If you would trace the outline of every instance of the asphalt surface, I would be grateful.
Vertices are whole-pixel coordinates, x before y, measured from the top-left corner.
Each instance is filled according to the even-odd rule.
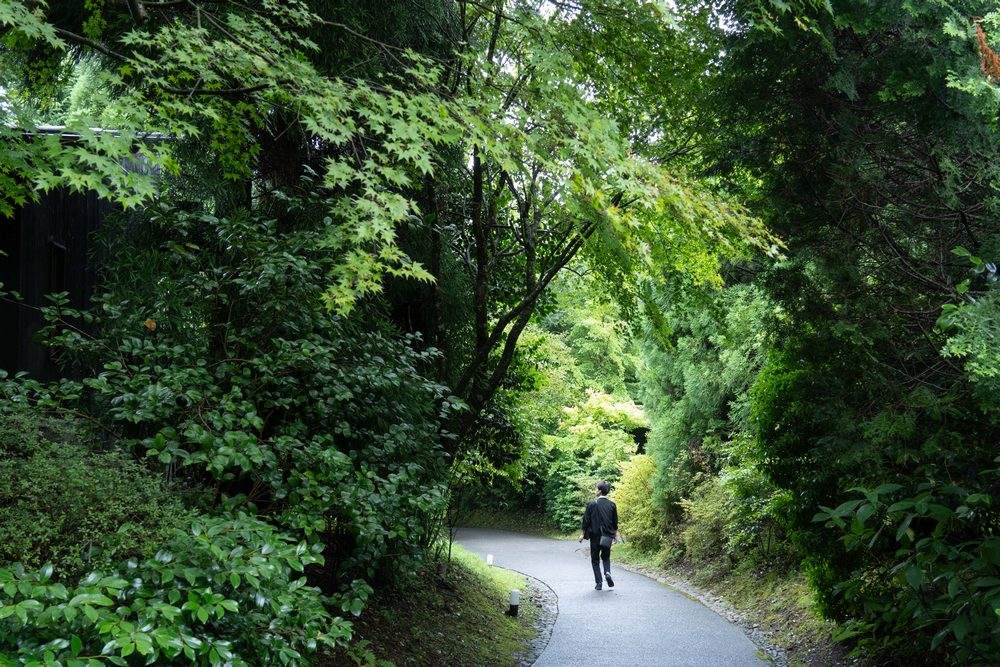
[[[540,666],[596,665],[641,666],[756,666],[769,664],[759,658],[757,649],[741,630],[706,607],[675,590],[646,577],[616,567],[612,548],[612,575],[616,585],[613,589],[595,590],[589,556],[582,556],[586,544],[484,529],[460,529],[456,541],[479,555],[493,554],[497,565],[528,574],[547,583],[558,595],[558,613],[549,644],[534,665]]]

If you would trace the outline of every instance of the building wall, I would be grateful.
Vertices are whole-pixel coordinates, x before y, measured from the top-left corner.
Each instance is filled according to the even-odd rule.
[[[111,205],[99,200],[95,193],[74,193],[67,190],[57,190],[42,195],[38,202],[29,203],[17,211],[13,220],[0,220],[0,249],[8,256],[0,258],[0,279],[6,291],[14,290],[22,297],[16,302],[0,301],[0,367],[9,372],[25,371],[39,379],[51,379],[61,374],[49,351],[34,340],[35,334],[44,321],[38,309],[48,303],[47,294],[67,291],[71,306],[84,309],[89,306],[95,282],[96,270],[93,236]]]

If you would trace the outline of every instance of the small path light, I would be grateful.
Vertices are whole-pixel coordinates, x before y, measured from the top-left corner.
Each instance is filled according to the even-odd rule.
[[[510,593],[509,604],[509,608],[506,614],[515,618],[518,614],[519,603],[520,597],[520,591],[517,589],[512,589]]]
[[[486,558],[486,562],[488,566],[493,566],[494,564],[494,555],[492,554],[487,554]]]

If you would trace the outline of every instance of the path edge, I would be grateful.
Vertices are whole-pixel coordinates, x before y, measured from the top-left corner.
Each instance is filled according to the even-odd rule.
[[[558,596],[549,584],[538,578],[515,569],[503,567],[526,578],[530,594],[538,606],[538,615],[534,623],[536,634],[527,647],[514,655],[517,667],[531,667],[538,660],[549,644],[559,612]]]
[[[680,594],[701,604],[740,629],[743,633],[775,667],[789,667],[790,662],[786,651],[769,640],[768,634],[750,619],[739,612],[724,600],[695,586],[690,582],[658,569],[639,565],[616,559],[615,564],[623,569],[653,580],[676,591]]]

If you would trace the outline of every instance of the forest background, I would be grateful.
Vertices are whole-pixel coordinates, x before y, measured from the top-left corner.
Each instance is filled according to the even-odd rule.
[[[353,623],[375,590],[409,574],[441,548],[444,529],[480,506],[533,512],[560,529],[571,530],[596,478],[610,479],[632,547],[698,568],[806,576],[821,612],[857,650],[888,662],[990,664],[1000,649],[1000,540],[998,522],[998,212],[1000,61],[988,40],[1000,34],[1000,15],[988,1],[790,2],[489,1],[310,2],[49,2],[0,0],[0,214],[56,187],[96,191],[119,207],[100,232],[101,285],[92,308],[82,313],[54,294],[40,337],[65,370],[61,382],[2,376],[0,567],[0,654],[17,664],[120,664],[185,658],[205,664],[301,664],[351,641]]]

